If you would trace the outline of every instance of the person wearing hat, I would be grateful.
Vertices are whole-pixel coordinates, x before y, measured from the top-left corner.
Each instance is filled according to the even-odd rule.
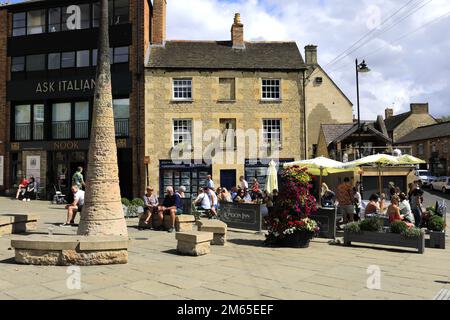
[[[144,213],[147,217],[144,223],[147,225],[151,220],[152,222],[153,214],[158,214],[158,207],[159,203],[158,198],[154,193],[154,189],[150,187],[147,187],[146,192],[144,196]],[[163,215],[159,213],[159,218],[162,224],[163,220]]]

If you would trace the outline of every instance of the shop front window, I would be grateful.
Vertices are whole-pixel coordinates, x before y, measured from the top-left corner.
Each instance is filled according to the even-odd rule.
[[[52,8],[50,9],[49,10],[49,19],[48,17],[49,22],[48,26],[48,30],[50,33],[57,32],[61,31],[61,8]]]
[[[56,70],[61,68],[61,54],[59,53],[52,53],[48,54],[48,69],[51,70]]]
[[[89,136],[89,102],[78,102],[76,103],[75,104],[75,138],[78,139],[87,139]]]
[[[53,139],[71,139],[71,103],[57,103],[53,104],[52,117],[52,129]]]
[[[76,64],[75,57],[75,52],[63,52],[62,55],[61,67],[64,68],[74,68]]]
[[[41,71],[45,70],[46,55],[44,54],[39,54],[37,55],[31,55],[27,56],[26,61],[26,71],[30,72],[31,71]]]
[[[15,105],[15,140],[20,141],[25,141],[30,140],[31,136],[31,105]]]
[[[130,99],[114,99],[113,102],[116,136],[121,137],[125,137],[129,136],[129,128],[130,106]]]
[[[22,13],[15,13],[13,16],[13,36],[22,36],[26,35],[26,13],[24,12],[20,12]]]
[[[184,186],[187,189],[185,194],[186,198],[190,198],[197,197],[199,189],[205,186],[206,182],[207,176],[211,174],[211,170],[207,168],[200,168],[198,169],[163,169],[161,177],[161,184],[160,197],[164,197],[164,194],[167,187],[172,187],[176,190],[178,190],[180,186]]]

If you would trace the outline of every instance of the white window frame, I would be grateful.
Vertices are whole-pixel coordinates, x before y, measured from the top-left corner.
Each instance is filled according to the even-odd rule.
[[[190,131],[189,133],[190,137],[190,141],[189,148],[192,148],[193,138],[193,119],[173,119],[172,122],[172,143],[173,147],[175,147],[179,145],[179,142],[176,142],[175,136],[176,134],[181,136],[186,134],[188,134],[184,132],[180,133],[176,133],[176,122],[178,122],[185,121],[190,122]]]
[[[266,146],[270,146],[273,140],[272,141],[272,137],[270,141],[265,137],[270,133],[266,129],[265,122],[268,121],[274,122],[277,121],[279,122],[279,147],[282,148],[283,142],[283,131],[282,133],[283,127],[283,123],[282,119],[276,118],[266,118],[262,120],[262,133],[263,145]],[[274,124],[272,122],[271,127],[274,128]],[[270,131],[271,136],[273,133],[273,131]]]
[[[282,97],[282,80],[278,78],[262,78],[261,81],[261,99],[264,101],[281,101]],[[264,81],[278,81],[279,95],[279,97],[278,98],[268,97],[264,97],[264,87],[276,87],[276,85],[271,85],[273,84],[268,85],[264,85]]]
[[[172,99],[175,101],[192,101],[193,99],[193,79],[191,78],[173,78],[172,81]],[[190,88],[190,93],[191,97],[190,98],[186,97],[175,97],[175,90],[176,84],[175,86],[176,81],[190,81],[190,86],[189,86],[182,84],[181,83],[181,88]]]

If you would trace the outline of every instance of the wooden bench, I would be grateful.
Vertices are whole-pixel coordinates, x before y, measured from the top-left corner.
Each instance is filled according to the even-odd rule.
[[[197,222],[198,228],[198,230],[202,232],[210,232],[214,234],[213,239],[211,243],[213,245],[218,245],[223,246],[226,244],[227,228],[227,224],[221,221],[217,220],[201,220]]]
[[[34,214],[0,214],[0,235],[28,233],[28,232],[37,230],[38,215]]]
[[[179,254],[185,255],[196,256],[200,256],[208,254],[211,250],[210,248],[210,244],[213,239],[213,233],[205,232],[195,232],[180,232],[176,234],[176,240],[178,241],[177,246],[177,250]]]

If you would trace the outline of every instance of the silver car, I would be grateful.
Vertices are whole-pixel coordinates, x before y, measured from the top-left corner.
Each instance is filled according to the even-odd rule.
[[[430,186],[431,190],[438,190],[443,192],[444,193],[450,191],[450,177],[440,177],[436,178],[432,181]]]

